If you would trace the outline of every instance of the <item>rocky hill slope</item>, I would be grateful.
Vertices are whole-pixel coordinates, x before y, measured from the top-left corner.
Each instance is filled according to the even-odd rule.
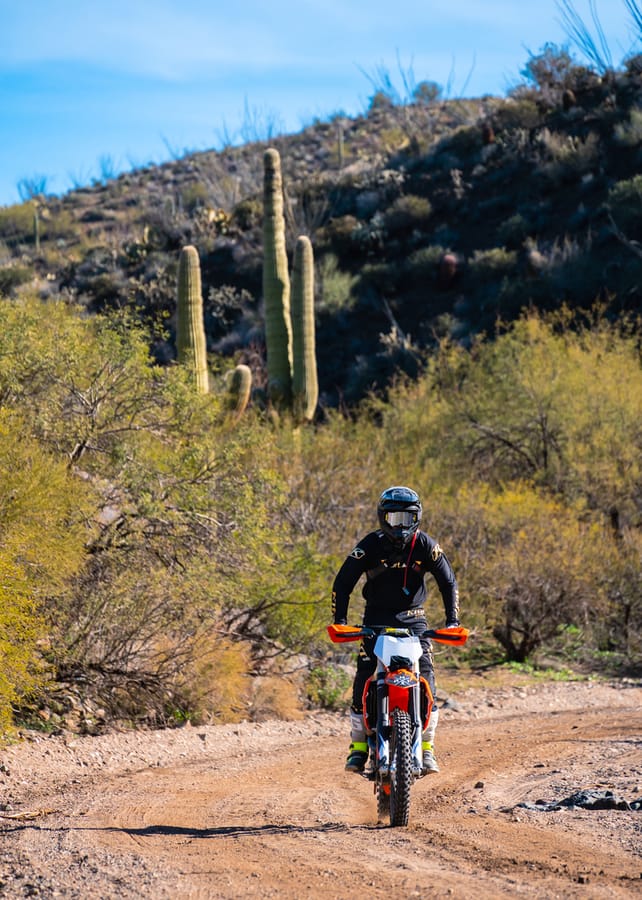
[[[499,320],[512,321],[526,305],[548,310],[569,306],[589,309],[598,300],[612,317],[640,309],[641,225],[642,57],[633,57],[623,69],[600,77],[550,49],[530,61],[525,82],[507,97],[396,105],[384,95],[375,95],[367,115],[315,123],[299,133],[188,156],[55,197],[36,197],[22,205],[0,209],[0,293],[11,296],[34,286],[45,296],[61,295],[94,311],[129,304],[144,317],[166,317],[154,348],[159,361],[173,360],[176,264],[181,246],[195,243],[202,261],[208,351],[250,364],[260,387],[265,364],[261,289],[262,156],[267,146],[275,146],[282,156],[290,252],[299,233],[309,235],[314,245],[317,279],[317,337],[322,407],[355,403],[371,390],[382,390],[399,369],[413,375],[434,343],[445,336],[468,344],[479,332],[493,333]]]

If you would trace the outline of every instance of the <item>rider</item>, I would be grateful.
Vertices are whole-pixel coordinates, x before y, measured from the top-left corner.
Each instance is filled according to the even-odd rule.
[[[405,486],[392,486],[383,491],[379,499],[377,510],[380,527],[360,540],[345,560],[335,578],[332,594],[332,608],[335,624],[346,624],[350,596],[361,575],[365,573],[366,581],[362,592],[365,599],[364,625],[387,625],[408,628],[412,633],[420,636],[428,628],[423,607],[426,598],[425,573],[430,572],[436,580],[443,600],[447,628],[459,626],[458,591],[456,579],[450,564],[439,544],[419,528],[423,506],[417,493]],[[351,714],[351,742],[345,770],[358,773],[363,772],[368,758],[368,742],[362,715],[362,696],[367,679],[375,671],[374,638],[367,638],[361,643],[353,687]],[[438,719],[438,709],[435,703],[422,738],[424,774],[439,772],[434,754],[434,737]],[[423,653],[420,660],[420,673],[427,681],[435,698],[435,683],[431,641],[420,637]]]

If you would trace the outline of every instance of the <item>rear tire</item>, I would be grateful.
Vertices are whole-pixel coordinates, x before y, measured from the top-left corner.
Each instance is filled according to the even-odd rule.
[[[396,708],[393,712],[393,720],[390,741],[391,774],[390,785],[390,826],[404,826],[408,825],[410,806],[410,791],[413,779],[412,768],[412,725],[410,715],[405,711]]]

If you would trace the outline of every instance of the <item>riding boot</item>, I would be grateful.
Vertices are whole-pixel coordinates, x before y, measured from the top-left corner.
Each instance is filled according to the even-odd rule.
[[[439,773],[439,768],[434,753],[434,739],[439,717],[439,711],[436,705],[432,708],[427,727],[423,732],[422,737],[423,765],[423,770],[424,774]]]
[[[369,751],[366,731],[362,716],[361,714],[351,710],[350,714],[351,730],[351,742],[348,756],[345,767],[346,771],[360,773],[364,771],[367,760]]]

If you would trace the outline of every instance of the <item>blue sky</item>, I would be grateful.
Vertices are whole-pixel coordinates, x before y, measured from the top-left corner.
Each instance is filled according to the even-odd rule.
[[[45,181],[47,192],[58,193],[113,172],[164,161],[190,151],[220,147],[224,139],[275,129],[296,132],[314,119],[342,111],[351,116],[364,112],[379,74],[386,71],[401,91],[404,76],[439,82],[452,96],[502,95],[518,81],[529,54],[538,52],[546,42],[569,44],[556,0],[360,0],[189,0],[106,0],[96,5],[83,0],[0,0],[0,206],[19,201],[19,181]],[[616,64],[633,48],[630,21],[623,0],[593,0]],[[589,24],[591,0],[575,0],[574,7]]]

